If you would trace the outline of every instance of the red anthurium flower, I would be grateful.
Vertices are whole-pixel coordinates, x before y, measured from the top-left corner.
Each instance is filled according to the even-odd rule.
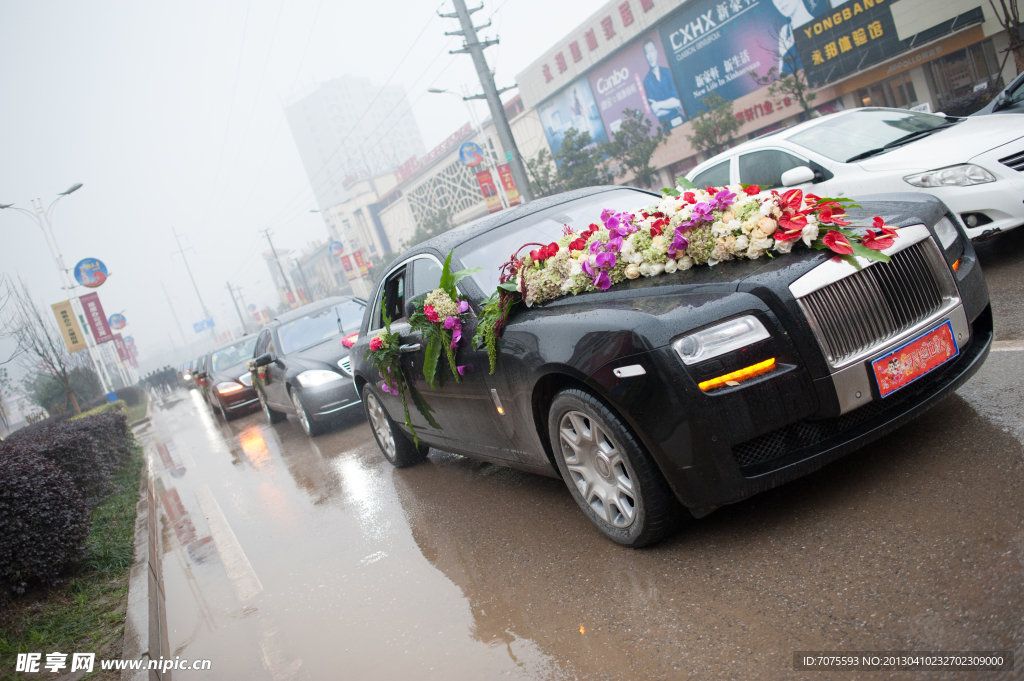
[[[861,237],[861,243],[867,248],[874,250],[880,251],[890,247],[894,244],[895,236],[884,233],[876,233],[869,229],[866,235]]]
[[[852,247],[849,241],[844,235],[833,229],[826,233],[822,239],[823,243],[836,253],[843,255],[848,255],[853,253]]]
[[[826,205],[820,212],[818,215],[819,222],[823,224],[833,224],[839,226],[846,226],[851,224],[851,222],[840,218],[837,216],[846,213],[841,207],[836,208]]]
[[[760,193],[761,189],[758,185],[754,184],[744,188],[743,192],[749,196],[753,196]]]
[[[533,262],[537,262],[542,259],[541,252],[538,248],[530,251],[530,257]]]
[[[878,229],[883,233],[895,237],[897,234],[897,228],[886,225],[884,221],[881,217],[876,216],[873,220],[873,226]]]
[[[806,216],[799,214],[791,214],[785,211],[778,221],[779,225],[786,231],[802,231],[807,224],[807,220]]]
[[[783,211],[787,210],[795,212],[799,212],[803,201],[803,192],[799,189],[791,189],[782,195]]]

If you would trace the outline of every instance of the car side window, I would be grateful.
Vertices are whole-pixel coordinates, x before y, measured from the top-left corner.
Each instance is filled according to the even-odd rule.
[[[270,329],[264,329],[261,333],[257,341],[255,348],[254,357],[257,357],[273,350],[272,341],[272,335]]]
[[[401,267],[388,276],[383,285],[383,293],[385,309],[392,323],[405,319],[405,303],[406,299],[405,282],[406,267]],[[374,328],[383,328],[383,318],[377,311],[374,321]]]
[[[753,152],[739,156],[739,174],[741,183],[758,185],[763,189],[782,187],[781,175],[791,169],[802,166],[809,166],[809,163],[790,154],[777,150],[768,149]]]
[[[692,182],[698,187],[702,189],[706,187],[718,187],[730,184],[731,180],[730,173],[730,160],[726,160],[696,175]]]
[[[440,286],[440,282],[442,271],[442,267],[430,258],[421,258],[411,262],[412,270],[412,282],[410,300],[426,294],[436,289]]]

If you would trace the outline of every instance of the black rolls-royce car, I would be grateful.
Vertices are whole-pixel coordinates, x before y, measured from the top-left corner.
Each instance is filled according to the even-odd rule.
[[[626,281],[602,292],[569,295],[529,308],[519,304],[503,333],[495,372],[490,375],[486,349],[470,346],[481,304],[497,287],[500,266],[525,243],[546,244],[561,235],[564,224],[581,232],[606,209],[631,212],[658,201],[652,194],[628,188],[591,188],[542,199],[479,220],[418,245],[388,266],[363,319],[361,334],[352,352],[355,381],[380,449],[399,467],[422,459],[429,445],[503,465],[563,478],[583,512],[610,538],[629,547],[654,543],[676,526],[681,505],[697,517],[820,468],[895,429],[956,389],[980,367],[991,346],[993,324],[987,289],[975,253],[956,218],[934,197],[912,193],[878,196],[850,215],[864,225],[876,214],[900,230],[888,264],[862,260],[860,268],[827,252],[800,247],[781,257],[734,261]],[[485,268],[459,282],[460,294],[472,303],[456,362],[468,367],[460,383],[450,379],[432,389],[423,378],[424,345],[408,325],[409,301],[436,287],[444,258],[452,251],[454,268]],[[410,404],[410,415],[421,444],[417,448],[405,427],[401,399],[385,390],[365,351],[382,325],[382,297],[401,341],[404,371],[435,412],[436,429]],[[884,381],[892,353],[922,338],[936,348],[941,339],[949,358],[897,391]]]
[[[216,349],[210,353],[206,363],[206,373],[204,380],[207,390],[207,398],[212,408],[227,421],[244,412],[258,407],[258,398],[252,384],[252,377],[245,363],[252,358],[257,336],[249,335],[237,341]]]
[[[360,398],[352,382],[349,351],[364,315],[365,301],[351,297],[332,297],[304,306],[271,320],[259,334],[254,349],[254,363],[267,378],[258,381],[257,394],[266,417],[272,423],[282,421],[289,412],[297,415],[304,431],[311,437],[323,432],[331,418],[346,409],[359,404]]]

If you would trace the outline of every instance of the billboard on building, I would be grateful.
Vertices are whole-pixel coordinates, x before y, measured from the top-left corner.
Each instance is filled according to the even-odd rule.
[[[624,111],[628,109],[640,110],[651,124],[652,135],[660,127],[666,132],[682,124],[686,120],[676,86],[668,66],[668,62],[657,31],[651,31],[590,71],[588,77],[602,119],[609,137],[614,137],[622,123]]]
[[[503,206],[494,183],[490,170],[484,170],[476,173],[476,178],[482,194],[485,200],[489,213],[493,213],[502,210]]]
[[[701,100],[716,93],[726,100],[735,100],[762,87],[751,74],[764,77],[773,66],[777,73],[789,73],[792,69],[784,60],[786,54],[796,54],[790,17],[780,11],[778,7],[801,17],[805,14],[811,16],[802,0],[690,0],[678,11],[661,22],[659,30],[669,63],[684,109],[691,118],[705,108]]]
[[[602,120],[588,80],[584,77],[577,80],[538,107],[538,111],[550,149],[556,156],[561,149],[565,133],[570,129],[574,129],[579,133],[586,132],[590,134],[591,144],[595,145],[608,140]]]

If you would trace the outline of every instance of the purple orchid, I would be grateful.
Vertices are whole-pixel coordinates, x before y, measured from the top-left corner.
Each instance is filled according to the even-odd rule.
[[[455,350],[462,336],[461,331],[462,330],[461,321],[455,317],[447,317],[444,323],[444,328],[447,329],[452,330],[453,336],[450,346],[451,350]]]
[[[590,262],[590,258],[586,258],[581,260],[581,267],[583,272],[589,276],[594,276],[595,272],[593,267]]]
[[[600,290],[606,290],[611,287],[611,281],[609,276],[607,272],[601,271],[598,275],[593,282],[594,286]]]
[[[689,246],[690,240],[677,231],[675,236],[668,250],[669,257],[675,259],[678,254],[686,251]]]
[[[609,249],[617,252],[621,250],[623,241],[623,237],[619,235],[614,235],[616,236],[611,237],[607,243],[607,246]]]
[[[460,375],[465,375],[469,373],[473,373],[474,369],[474,365],[470,363],[466,365],[458,365],[457,370]]]
[[[382,373],[378,372],[383,381],[381,388],[383,391],[396,396],[399,394],[397,388],[391,385],[390,378],[390,367],[388,370],[389,377],[385,377]]]
[[[737,195],[731,192],[727,189],[723,188],[715,194],[711,201],[715,209],[720,210],[724,210],[733,204]]]
[[[464,313],[469,311],[470,307],[469,303],[464,300],[459,301],[458,309],[459,313]]]
[[[595,262],[598,268],[611,268],[615,266],[616,262],[616,257],[614,253],[607,252],[596,255]]]

